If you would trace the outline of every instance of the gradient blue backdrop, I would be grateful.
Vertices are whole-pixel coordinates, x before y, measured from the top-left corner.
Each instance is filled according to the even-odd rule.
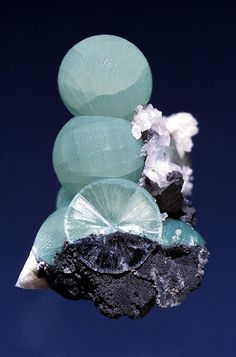
[[[235,259],[236,244],[235,227],[235,140],[236,120],[235,115],[236,11],[235,2],[204,1],[205,3],[157,1],[155,11],[149,2],[123,6],[118,1],[102,2],[59,1],[53,2],[2,1],[0,29],[2,37],[0,62],[1,78],[1,181],[1,240],[0,259],[1,265],[0,356],[49,357],[197,357],[201,356],[232,357],[236,355],[235,322],[236,318]],[[78,41],[88,36],[103,33],[115,34],[126,38],[137,45],[148,58],[153,72],[154,88],[151,103],[166,114],[187,110],[199,119],[201,133],[194,140],[193,160],[195,173],[194,203],[198,211],[198,228],[207,241],[211,256],[201,288],[195,292],[179,307],[171,309],[153,309],[145,318],[135,321],[124,318],[114,321],[102,316],[90,302],[70,302],[49,291],[26,291],[14,288],[16,279],[29,252],[36,233],[42,222],[54,209],[55,196],[59,186],[52,167],[51,154],[54,140],[59,130],[71,116],[60,100],[57,89],[57,74],[60,63],[67,50]]]

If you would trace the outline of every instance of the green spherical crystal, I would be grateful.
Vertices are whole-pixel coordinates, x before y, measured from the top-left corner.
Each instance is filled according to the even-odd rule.
[[[162,222],[159,209],[153,197],[143,188],[137,184],[128,180],[120,179],[104,179],[93,183],[87,186],[76,195],[68,207],[65,217],[65,231],[67,239],[71,242],[75,241],[81,238],[87,237],[91,234],[100,235],[107,235],[119,231],[143,236],[160,243],[162,235]]]
[[[38,260],[41,260],[49,264],[53,264],[54,260],[55,254],[61,252],[65,238],[64,227],[64,219],[67,208],[61,208],[50,215],[44,222],[38,232],[35,239],[34,244],[34,250],[36,254]]]
[[[172,247],[178,245],[194,246],[201,245],[205,245],[205,241],[197,231],[193,229],[191,225],[180,220],[168,218],[163,223],[163,232],[162,241],[163,239],[162,245],[165,247]]]
[[[58,77],[59,92],[64,103],[70,112],[75,115],[92,115],[107,116],[131,119],[135,108],[140,104],[146,104],[150,99],[152,88],[152,77],[150,68],[146,59],[142,53],[135,45],[124,39],[116,36],[108,35],[100,35],[87,38],[81,41],[71,48],[65,56],[60,67]]]
[[[73,198],[73,196],[69,194],[61,187],[58,192],[57,194],[56,201],[56,209],[59,209],[63,207],[67,207]]]
[[[54,144],[53,155],[53,163],[55,171],[60,182],[64,189],[71,195],[75,195],[86,185],[99,179],[116,177],[125,178],[138,183],[144,166],[144,161],[140,154],[141,148],[143,144],[142,140],[137,140],[132,136],[131,129],[131,123],[124,119],[105,117],[75,117],[66,124],[59,133]]]

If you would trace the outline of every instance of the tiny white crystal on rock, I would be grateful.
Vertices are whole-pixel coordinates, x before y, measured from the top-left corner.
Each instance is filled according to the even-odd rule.
[[[164,213],[161,213],[161,218],[163,222],[164,220],[165,222],[166,218],[168,218],[168,214],[166,212],[162,212]]]
[[[144,175],[154,182],[157,183],[160,188],[167,187],[169,183],[167,179],[168,174],[172,172],[173,171],[177,171],[181,172],[181,170],[180,166],[176,165],[165,159],[159,159],[154,157],[149,154],[148,149],[147,152],[147,157],[145,162],[145,166],[143,171]]]
[[[28,257],[20,274],[16,283],[16,287],[27,289],[42,289],[49,288],[47,281],[43,278],[38,278],[37,274],[38,268],[39,267],[32,249]]]
[[[159,133],[160,136],[164,141],[163,145],[168,146],[170,143],[170,135],[166,127],[162,117],[162,112],[157,109],[156,109],[150,104],[146,106],[145,107],[141,105],[140,105],[136,108],[133,120],[132,121],[132,133],[135,138],[138,139],[141,137],[142,132],[151,129]]]
[[[177,237],[180,237],[182,233],[182,230],[180,229],[176,229],[175,233]]]
[[[182,230],[181,229],[177,229],[176,228],[175,235],[171,237],[173,243],[174,242],[175,243],[179,242],[181,234],[182,234]]]
[[[182,159],[186,152],[190,152],[193,146],[192,137],[197,134],[199,130],[198,127],[198,123],[196,119],[189,113],[183,112],[179,112],[181,113],[173,114],[167,117],[162,117],[168,130],[172,136],[175,141],[177,152]]]

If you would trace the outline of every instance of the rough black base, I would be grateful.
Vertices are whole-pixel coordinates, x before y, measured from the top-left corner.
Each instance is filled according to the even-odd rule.
[[[142,265],[133,270],[118,274],[99,273],[86,266],[81,260],[78,253],[72,244],[67,243],[62,252],[56,256],[54,267],[42,263],[39,273],[39,277],[44,277],[53,289],[64,297],[68,299],[76,300],[81,299],[88,299],[93,301],[100,312],[108,317],[116,319],[122,316],[127,316],[133,319],[142,317],[156,304],[161,307],[172,307],[180,304],[192,290],[196,289],[200,284],[204,273],[203,268],[207,262],[209,253],[205,247],[199,246],[190,248],[181,246],[164,250],[159,246],[156,247]]]

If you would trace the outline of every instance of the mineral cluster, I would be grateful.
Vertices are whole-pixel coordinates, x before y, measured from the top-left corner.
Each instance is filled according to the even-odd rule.
[[[193,186],[193,171],[191,167],[190,153],[193,145],[192,137],[198,133],[198,122],[190,113],[178,113],[167,117],[149,103],[152,89],[152,74],[147,60],[137,47],[128,41],[117,36],[100,35],[88,38],[75,45],[65,56],[59,69],[58,80],[59,91],[64,104],[74,116],[61,130],[56,138],[53,150],[53,166],[61,186],[56,197],[56,209],[43,223],[37,234],[30,254],[19,276],[16,286],[23,288],[49,288],[71,300],[85,299],[93,301],[98,310],[110,319],[125,316],[133,319],[143,317],[155,305],[161,307],[172,307],[178,305],[194,290],[200,285],[209,254],[203,238],[195,229],[195,210],[189,199]]]

